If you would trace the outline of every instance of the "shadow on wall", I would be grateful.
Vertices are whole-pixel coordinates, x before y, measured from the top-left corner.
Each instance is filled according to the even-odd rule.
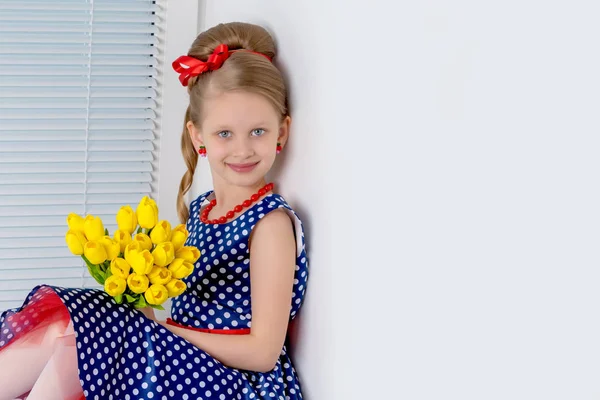
[[[288,112],[292,117],[290,136],[285,148],[276,158],[275,162],[267,177],[267,180],[275,183],[280,182],[283,178],[282,172],[289,167],[289,155],[293,148],[294,138],[295,128],[293,106],[291,99],[293,99],[289,76],[288,70],[285,64],[278,59],[276,65],[282,73],[287,89],[288,105]],[[307,291],[305,297],[309,296],[310,288],[310,270],[313,266],[310,264],[311,258],[311,225],[310,216],[306,207],[302,204],[295,202],[293,198],[288,198],[283,192],[282,194],[300,218],[303,224],[306,251],[309,264],[309,279],[307,283]],[[300,334],[302,331],[304,309],[303,307],[293,320],[289,324],[286,342],[286,346],[293,361],[295,361],[297,349],[302,348],[302,338]],[[300,376],[302,376],[302,371],[297,371]]]
[[[305,296],[305,300],[310,294],[310,271],[313,267],[311,263],[311,230],[312,224],[309,217],[309,214],[303,204],[294,202],[293,199],[289,199],[283,194],[286,199],[302,221],[305,238],[305,245],[309,266],[309,274]],[[286,342],[290,356],[295,360],[295,353],[297,348],[302,347],[302,339],[300,335],[302,323],[304,306],[290,323],[288,329],[288,334]],[[286,162],[286,156],[284,151],[278,156],[268,180],[274,182],[278,183],[281,169]]]

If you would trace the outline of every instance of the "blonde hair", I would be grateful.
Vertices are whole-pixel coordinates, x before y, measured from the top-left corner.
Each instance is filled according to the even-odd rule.
[[[201,109],[202,102],[209,94],[238,90],[254,92],[263,96],[272,104],[283,120],[288,114],[286,87],[281,73],[266,57],[248,52],[233,52],[220,69],[190,78],[188,88],[190,103],[186,111],[181,141],[181,149],[187,169],[181,180],[177,201],[178,216],[183,224],[189,217],[189,211],[184,197],[191,187],[198,157],[197,149],[195,149],[187,129],[187,123],[191,121],[198,128],[202,120]],[[188,54],[205,62],[219,44],[226,44],[230,50],[244,49],[263,54],[272,59],[276,56],[275,44],[270,34],[262,27],[248,23],[234,22],[225,24],[220,24],[201,33],[192,44]]]

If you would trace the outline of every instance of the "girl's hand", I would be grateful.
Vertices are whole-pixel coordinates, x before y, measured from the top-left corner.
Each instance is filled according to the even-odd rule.
[[[147,318],[153,321],[156,321],[156,317],[154,313],[154,309],[153,308],[148,306],[149,307],[146,307],[139,309],[138,310],[143,313],[146,317]]]

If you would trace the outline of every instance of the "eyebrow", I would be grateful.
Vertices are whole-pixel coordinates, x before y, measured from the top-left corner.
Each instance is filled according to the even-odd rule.
[[[217,131],[232,130],[232,128],[228,126],[224,125],[219,125],[213,129],[213,131]],[[251,125],[252,126],[254,126],[255,127],[250,129],[263,128],[267,126],[267,123],[263,122],[259,122]]]

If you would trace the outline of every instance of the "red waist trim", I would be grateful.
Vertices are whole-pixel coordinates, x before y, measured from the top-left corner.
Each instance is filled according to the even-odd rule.
[[[169,325],[175,326],[181,328],[200,332],[216,334],[235,335],[242,335],[251,334],[251,328],[227,329],[216,329],[202,328],[198,328],[182,325],[174,321],[170,318],[167,318],[166,323]]]

